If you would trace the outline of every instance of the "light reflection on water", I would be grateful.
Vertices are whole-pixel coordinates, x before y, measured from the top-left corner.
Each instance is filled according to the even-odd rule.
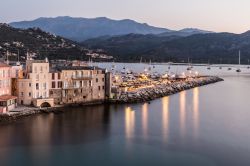
[[[184,91],[180,92],[180,100],[179,98],[180,106],[180,124],[181,136],[183,137],[185,136],[186,128],[185,130],[186,126],[186,93],[187,92]]]
[[[146,140],[148,136],[148,103],[144,103],[142,106],[142,124],[143,136]]]
[[[129,142],[133,137],[134,135],[135,121],[135,111],[132,110],[131,107],[126,107],[125,112],[125,123],[126,137]]]
[[[169,126],[169,97],[167,96],[168,97],[163,97],[162,100],[162,134],[164,142],[166,143],[168,138]]]
[[[198,134],[199,130],[199,88],[197,87],[198,88],[194,88],[193,91],[193,112],[194,128],[194,135],[197,139],[199,132]]]

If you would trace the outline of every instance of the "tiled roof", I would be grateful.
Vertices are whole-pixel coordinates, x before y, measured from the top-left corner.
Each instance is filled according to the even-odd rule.
[[[7,95],[3,95],[1,96],[0,97],[0,101],[7,101],[13,99],[17,99],[17,97],[15,96]]]

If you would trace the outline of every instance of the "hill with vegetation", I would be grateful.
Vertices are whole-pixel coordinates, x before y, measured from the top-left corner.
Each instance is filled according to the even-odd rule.
[[[0,24],[0,56],[6,59],[8,53],[9,60],[17,60],[18,58],[21,60],[25,60],[27,52],[36,59],[42,59],[46,57],[50,59],[61,59],[72,60],[76,59],[83,60],[88,60],[94,51],[92,50],[86,49],[77,43],[67,39],[45,32],[38,28],[20,29],[14,28],[6,24]],[[96,56],[98,59],[98,52]]]

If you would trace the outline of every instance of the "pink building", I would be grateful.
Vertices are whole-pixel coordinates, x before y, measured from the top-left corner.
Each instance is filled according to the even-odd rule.
[[[0,113],[6,113],[11,110],[15,108],[16,106],[16,101],[17,97],[11,95],[11,66],[8,65],[4,63],[0,62]]]

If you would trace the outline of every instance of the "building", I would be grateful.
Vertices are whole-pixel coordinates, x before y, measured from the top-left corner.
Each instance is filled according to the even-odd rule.
[[[53,107],[54,105],[54,99],[49,97],[49,92],[51,80],[51,74],[49,71],[49,63],[47,59],[43,60],[36,60],[28,59],[26,62],[26,66],[24,72],[24,77],[17,80],[18,98],[18,103],[24,105],[32,105],[38,107]]]
[[[10,111],[16,107],[16,101],[17,97],[11,95],[11,66],[8,65],[4,63],[0,62],[0,113],[8,113],[6,112]]]
[[[111,77],[107,77],[107,74],[104,69],[99,68],[90,66],[63,66],[55,68],[51,72],[51,81],[50,98],[54,98],[55,104],[70,104],[89,103],[104,102],[108,94],[106,94],[110,91],[105,89],[110,87],[110,81],[106,81]]]

